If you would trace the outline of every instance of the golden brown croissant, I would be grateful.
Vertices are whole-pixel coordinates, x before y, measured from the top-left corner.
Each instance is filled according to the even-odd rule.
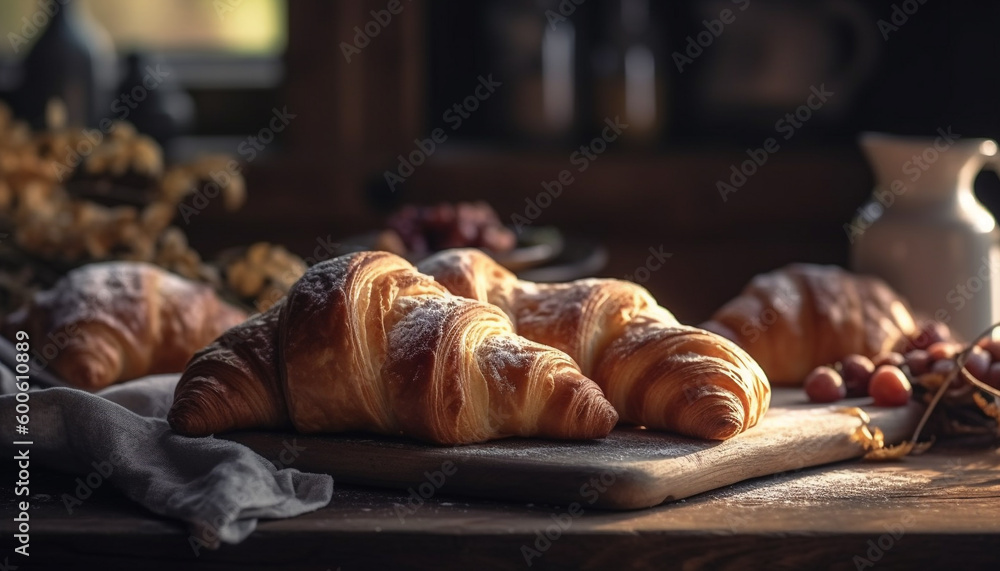
[[[515,435],[575,439],[604,438],[617,422],[617,415],[594,382],[583,376],[575,363],[564,353],[515,335],[510,319],[494,306],[456,297],[400,257],[384,252],[358,252],[315,265],[293,286],[285,300],[261,316],[232,329],[193,360],[178,384],[168,420],[177,433],[194,436],[240,428],[292,425],[303,433],[357,431],[407,436],[439,444],[462,444]]]
[[[756,424],[769,407],[770,391],[767,379],[755,362],[733,343],[714,334],[679,324],[670,312],[659,306],[645,289],[633,283],[610,279],[587,279],[561,284],[542,284],[523,281],[476,249],[445,250],[426,259],[417,266],[457,295],[492,303],[508,314],[521,336],[565,351],[580,365],[582,372],[597,381],[623,421],[701,438],[725,440]]]
[[[27,331],[34,355],[69,384],[90,390],[96,390],[117,382],[152,374],[180,372],[193,354],[228,328],[246,319],[246,314],[220,300],[210,287],[179,277],[151,264],[136,262],[107,262],[86,265],[70,272],[50,290],[37,293],[27,305],[8,316],[3,327],[4,336],[13,340],[17,331]]]
[[[836,361],[850,354],[860,354],[871,357],[890,351],[918,331],[918,326],[906,302],[880,279],[852,274],[836,266],[794,264],[775,271],[755,276],[740,295],[721,307],[703,327],[736,341],[757,361],[775,385],[800,385],[813,368]]]

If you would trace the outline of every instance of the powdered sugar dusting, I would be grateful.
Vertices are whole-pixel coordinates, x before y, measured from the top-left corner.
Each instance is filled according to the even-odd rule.
[[[509,377],[511,371],[517,371],[521,374],[526,374],[526,370],[530,365],[532,359],[524,343],[518,343],[513,336],[491,336],[484,343],[483,350],[477,351],[477,361],[486,378],[496,380],[497,388],[504,392],[514,393],[516,386]]]
[[[442,336],[448,314],[459,306],[459,298],[449,299],[427,295],[402,297],[395,300],[393,311],[401,313],[405,316],[389,330],[388,345],[389,352],[387,358],[392,361],[404,360],[413,357],[415,353],[434,349],[438,344]]]
[[[443,337],[455,329],[453,325],[465,325],[464,320],[470,327],[494,327],[499,335],[490,335],[483,339],[481,346],[467,348],[476,351],[480,367],[484,368],[488,376],[507,368],[524,365],[530,357],[513,336],[513,328],[507,319],[493,306],[458,297],[441,297],[430,295],[420,295],[396,298],[393,311],[404,315],[389,331],[389,350],[388,359],[395,361],[412,357],[414,353],[430,350],[439,345]],[[463,330],[455,331],[465,335],[471,332]],[[505,331],[511,335],[501,335]]]
[[[922,489],[931,482],[931,477],[910,471],[880,471],[876,479],[858,473],[856,464],[848,468],[834,469],[820,469],[781,473],[717,491],[712,494],[715,498],[725,498],[746,504],[773,505],[784,503],[797,505],[826,505],[834,503],[859,502],[866,504],[889,502],[899,493]]]

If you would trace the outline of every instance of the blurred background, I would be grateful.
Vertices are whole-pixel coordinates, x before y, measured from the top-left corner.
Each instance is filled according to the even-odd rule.
[[[7,0],[0,5],[0,98],[37,129],[44,125],[48,98],[61,96],[69,124],[99,128],[102,117],[125,118],[162,145],[166,161],[185,161],[205,153],[226,153],[238,159],[247,187],[247,203],[235,214],[213,201],[182,223],[191,245],[205,256],[265,239],[307,258],[327,240],[339,241],[385,227],[388,215],[407,204],[433,205],[445,201],[486,201],[506,226],[557,229],[578,272],[636,279],[686,322],[702,321],[755,274],[794,261],[847,264],[850,245],[845,227],[873,190],[872,170],[856,144],[863,130],[931,136],[947,128],[964,137],[1000,137],[999,3],[937,0],[685,0],[659,3],[646,0],[387,0],[328,2],[316,0],[97,0]],[[778,147],[735,192],[720,193],[720,182],[731,184],[732,170],[772,137]],[[992,212],[1000,211],[1000,182],[992,171],[977,177],[975,192]],[[142,101],[127,98],[144,81]]]

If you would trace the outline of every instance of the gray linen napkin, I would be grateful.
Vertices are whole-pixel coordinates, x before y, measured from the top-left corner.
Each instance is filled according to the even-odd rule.
[[[96,395],[70,388],[53,388],[29,392],[29,435],[15,434],[15,395],[0,395],[0,446],[5,454],[29,450],[31,460],[45,466],[82,475],[81,481],[87,486],[107,480],[130,498],[153,512],[188,522],[191,532],[190,544],[196,552],[202,547],[217,548],[221,542],[239,543],[255,529],[258,518],[292,517],[327,505],[332,497],[333,479],[328,475],[302,473],[293,468],[276,469],[273,464],[241,444],[214,438],[188,438],[173,433],[165,420],[177,375],[151,377],[119,385]],[[80,488],[66,492],[83,503],[90,494]],[[29,447],[10,444],[24,439],[34,443]],[[76,504],[63,498],[70,509]]]

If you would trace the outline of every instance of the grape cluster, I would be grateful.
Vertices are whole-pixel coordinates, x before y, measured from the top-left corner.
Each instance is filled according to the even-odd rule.
[[[844,398],[871,396],[876,406],[904,406],[913,394],[913,385],[930,376],[948,378],[957,368],[956,356],[965,349],[962,344],[953,340],[945,327],[934,322],[924,327],[919,335],[900,350],[869,358],[863,355],[850,355],[831,365],[817,367],[806,377],[805,390],[811,402],[824,403],[835,402]],[[1000,341],[986,338],[971,348],[965,364],[966,371],[978,380],[1000,389]],[[959,386],[965,382],[959,374],[952,382]]]
[[[493,208],[485,202],[460,202],[455,204],[443,203],[433,206],[406,205],[387,220],[387,226],[399,236],[408,253],[421,256],[444,249],[460,247],[478,247],[497,252],[504,252],[513,249],[517,238],[511,230],[503,226]]]

